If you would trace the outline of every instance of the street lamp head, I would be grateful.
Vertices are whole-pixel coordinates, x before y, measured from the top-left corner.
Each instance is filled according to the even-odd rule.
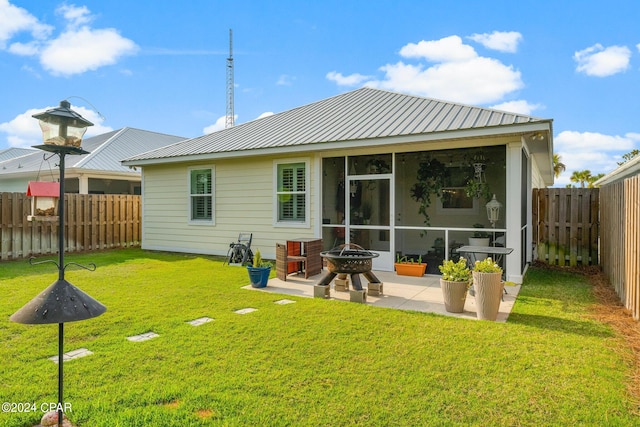
[[[93,124],[71,109],[71,105],[67,100],[62,100],[59,107],[50,109],[42,113],[34,114],[33,117],[39,120],[39,124],[43,133],[43,140],[45,145],[50,145],[80,148],[82,142],[82,138],[88,127],[93,125]]]

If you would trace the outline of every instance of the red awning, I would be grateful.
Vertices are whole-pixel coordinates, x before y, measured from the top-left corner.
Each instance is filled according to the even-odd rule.
[[[28,183],[28,187],[26,195],[28,196],[49,197],[59,197],[60,188],[60,184],[57,182],[45,182],[31,181]]]

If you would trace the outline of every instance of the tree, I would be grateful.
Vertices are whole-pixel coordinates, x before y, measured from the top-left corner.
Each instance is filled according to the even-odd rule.
[[[561,156],[558,154],[554,153],[553,156],[553,164],[554,174],[555,178],[558,178],[562,172],[566,171],[566,166],[565,164],[561,162]]]
[[[635,157],[640,154],[640,150],[636,149],[635,149],[630,152],[623,155],[622,158],[625,159],[621,162],[617,162],[618,165],[620,166],[627,162]]]
[[[576,183],[580,183],[580,187],[583,188],[585,187],[585,183],[588,183],[591,177],[591,171],[589,170],[585,170],[581,171],[574,171],[570,177],[570,181]]]

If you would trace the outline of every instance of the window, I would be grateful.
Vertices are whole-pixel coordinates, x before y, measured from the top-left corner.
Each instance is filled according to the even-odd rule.
[[[308,218],[307,175],[307,165],[304,161],[294,163],[277,163],[276,170],[277,177],[276,210],[277,223],[306,223]]]
[[[190,221],[197,223],[213,223],[213,168],[203,168],[201,169],[191,169],[189,172],[190,186]]]
[[[437,211],[442,214],[446,213],[451,214],[475,214],[477,211],[477,202],[475,198],[466,195],[466,180],[469,175],[469,168],[464,166],[446,166],[445,186],[442,190],[442,196],[440,203],[437,207]]]

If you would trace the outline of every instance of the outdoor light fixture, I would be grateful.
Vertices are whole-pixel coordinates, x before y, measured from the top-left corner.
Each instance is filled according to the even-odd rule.
[[[494,228],[500,217],[500,211],[503,205],[496,199],[496,195],[494,193],[492,200],[487,203],[486,206],[488,220],[489,220]]]
[[[70,108],[70,103],[66,100],[61,102],[59,107],[34,115],[38,120],[43,133],[44,144],[32,147],[56,154],[60,157],[59,165],[60,173],[58,215],[59,220],[58,235],[58,262],[51,260],[30,263],[34,265],[49,262],[57,265],[59,279],[52,284],[10,317],[11,321],[26,324],[46,324],[57,323],[59,327],[58,356],[58,404],[57,408],[58,426],[63,426],[63,361],[64,323],[88,319],[99,316],[106,311],[106,307],[64,279],[65,270],[70,264],[94,271],[95,265],[87,267],[74,263],[64,264],[64,237],[65,231],[64,194],[64,181],[65,155],[89,154],[81,148],[82,138],[88,126],[94,125]]]

